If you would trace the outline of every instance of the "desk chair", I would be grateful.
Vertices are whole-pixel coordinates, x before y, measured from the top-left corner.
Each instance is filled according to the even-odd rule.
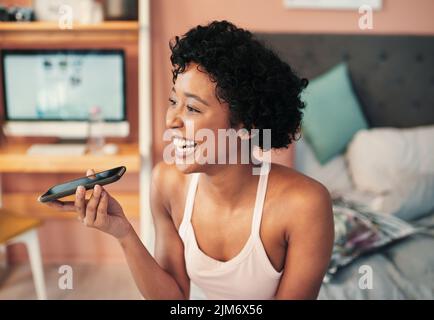
[[[44,279],[43,268],[37,232],[37,228],[41,223],[41,221],[36,219],[18,216],[9,210],[0,208],[0,248],[5,249],[7,245],[18,243],[24,243],[28,252],[37,298],[40,300],[46,300],[46,291]]]

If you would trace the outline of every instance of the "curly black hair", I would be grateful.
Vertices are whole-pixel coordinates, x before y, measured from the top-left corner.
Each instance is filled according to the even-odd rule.
[[[272,129],[271,148],[281,148],[286,147],[294,141],[299,131],[303,115],[302,110],[305,106],[304,102],[300,99],[301,92],[308,85],[308,80],[299,78],[287,63],[283,62],[276,54],[253,36],[251,32],[238,27],[227,21],[214,21],[205,26],[198,26],[190,30],[180,38],[178,36],[170,42],[173,83],[176,81],[178,74],[184,72],[190,62],[198,64],[200,68],[204,70],[216,84],[216,95],[219,100],[228,103],[230,110],[230,122],[232,126],[242,124],[246,130],[257,129]],[[259,147],[264,149],[262,135],[259,138]]]

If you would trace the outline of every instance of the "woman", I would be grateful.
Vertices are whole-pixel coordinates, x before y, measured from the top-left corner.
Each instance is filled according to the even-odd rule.
[[[216,21],[206,26],[198,26],[171,44],[174,85],[169,100],[166,121],[176,155],[176,164],[158,163],[152,173],[151,206],[156,232],[155,258],[150,255],[127,220],[119,203],[100,186],[95,186],[91,198],[86,201],[84,187],[77,188],[75,203],[55,201],[49,205],[66,210],[75,210],[84,224],[112,235],[119,240],[138,288],[146,299],[189,299],[191,280],[211,299],[316,299],[330,259],[334,234],[331,200],[327,189],[318,182],[291,169],[273,164],[271,169],[260,175],[253,175],[254,161],[218,164],[181,161],[203,153],[206,139],[196,139],[195,133],[205,129],[217,136],[220,129],[271,129],[271,148],[286,148],[294,139],[299,130],[304,105],[299,95],[307,84],[307,80],[298,78],[287,64],[253,38],[252,34],[226,21]],[[215,151],[225,159],[229,147]],[[250,136],[240,135],[238,140],[249,141]],[[188,125],[192,126],[194,135],[188,134]],[[241,151],[239,144],[235,150],[239,156]],[[258,147],[265,147],[259,138]]]

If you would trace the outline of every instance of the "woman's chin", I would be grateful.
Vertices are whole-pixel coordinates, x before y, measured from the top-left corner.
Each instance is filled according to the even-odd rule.
[[[181,154],[179,153],[175,154],[175,163],[177,168],[183,173],[187,174],[195,172],[200,166],[195,160],[195,154],[194,152],[190,154]]]
[[[189,173],[199,172],[200,170],[201,165],[200,165],[196,163],[191,164],[184,161],[178,161],[175,163],[178,170],[185,174],[191,174]]]
[[[187,174],[203,171],[203,166],[201,163],[202,158],[199,156],[201,151],[201,145],[196,145],[193,152],[175,152],[175,163],[177,167],[182,173]]]

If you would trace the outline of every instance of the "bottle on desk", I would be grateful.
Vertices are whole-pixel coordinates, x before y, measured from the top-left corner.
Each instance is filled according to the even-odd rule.
[[[105,144],[104,129],[104,121],[101,108],[97,106],[93,106],[95,107],[90,108],[89,113],[88,130],[87,149],[89,153],[94,154],[104,154],[103,149]]]

